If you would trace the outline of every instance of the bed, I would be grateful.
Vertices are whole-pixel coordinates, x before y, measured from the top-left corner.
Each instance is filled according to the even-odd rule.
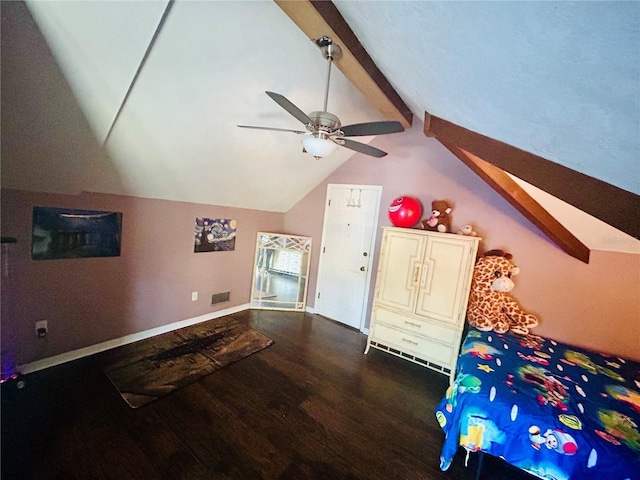
[[[435,410],[436,417],[445,434],[440,460],[440,468],[447,471],[460,445],[468,452],[484,452],[503,459],[507,462],[539,478],[548,479],[640,480],[640,363],[615,357],[598,354],[533,335],[521,336],[510,333],[485,332],[470,328],[462,345],[454,381]]]

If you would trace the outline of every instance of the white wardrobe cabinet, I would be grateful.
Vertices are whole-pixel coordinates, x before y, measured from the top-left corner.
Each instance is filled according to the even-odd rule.
[[[477,237],[385,226],[382,242],[373,308],[365,354],[373,347],[446,374],[453,380],[465,319],[471,281],[479,241]]]

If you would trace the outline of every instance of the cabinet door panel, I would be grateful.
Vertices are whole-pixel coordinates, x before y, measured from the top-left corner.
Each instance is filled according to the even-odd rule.
[[[464,274],[472,262],[472,250],[467,242],[452,235],[451,238],[430,237],[426,247],[416,310],[416,314],[428,317],[456,325],[460,323],[459,319],[466,307],[466,295],[461,294],[468,286],[468,276]]]
[[[388,231],[385,237],[385,242],[381,253],[379,269],[379,277],[377,281],[377,302],[407,311],[413,312],[418,290],[420,274],[422,266],[421,261],[424,249],[425,240],[423,236],[402,232]]]

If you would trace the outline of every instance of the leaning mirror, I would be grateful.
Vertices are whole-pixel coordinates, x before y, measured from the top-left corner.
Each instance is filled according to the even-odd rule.
[[[311,241],[310,237],[274,233],[258,232],[257,236],[251,304],[252,308],[283,310],[305,310]]]

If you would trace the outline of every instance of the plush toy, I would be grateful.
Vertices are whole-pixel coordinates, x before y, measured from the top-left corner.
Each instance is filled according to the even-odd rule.
[[[443,233],[451,231],[451,215],[452,209],[446,200],[436,200],[432,202],[432,210],[430,218],[421,222],[422,229],[426,230],[437,231]]]
[[[477,236],[477,232],[473,229],[473,225],[469,224],[464,224],[457,232],[457,234],[461,235],[470,236]]]
[[[538,320],[534,315],[525,313],[508,293],[516,286],[510,277],[519,273],[519,268],[510,262],[512,255],[499,250],[493,250],[486,253],[477,260],[474,269],[467,312],[467,319],[469,324],[483,331],[494,330],[499,333],[503,333],[510,329],[515,333],[524,335],[528,333],[529,329],[538,325]]]

